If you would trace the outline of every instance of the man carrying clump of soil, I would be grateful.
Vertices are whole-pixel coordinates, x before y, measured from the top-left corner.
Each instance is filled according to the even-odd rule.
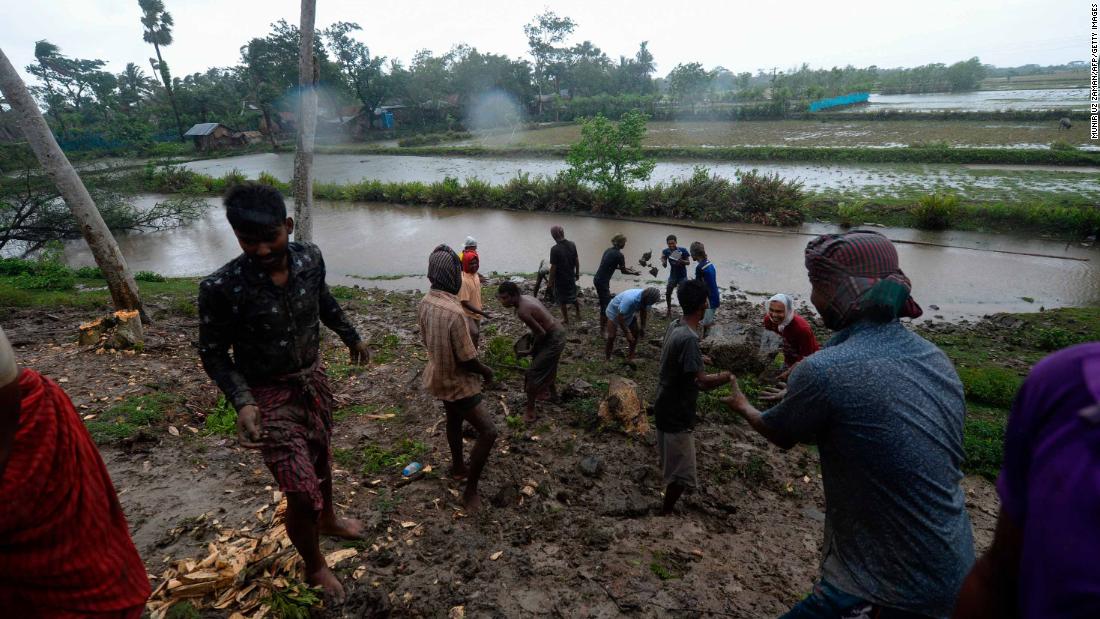
[[[677,287],[677,297],[683,312],[683,318],[670,323],[663,342],[660,364],[659,384],[654,405],[654,412],[657,429],[657,443],[666,489],[661,515],[671,515],[675,504],[683,492],[692,490],[697,486],[696,463],[693,432],[699,390],[708,391],[730,382],[731,374],[726,371],[716,374],[705,374],[704,359],[699,347],[699,333],[708,302],[708,291],[705,284],[698,280],[684,280]]]
[[[481,501],[477,491],[480,476],[498,434],[482,403],[482,382],[493,383],[493,370],[480,361],[468,328],[463,307],[456,296],[461,288],[460,259],[449,246],[441,244],[435,248],[429,258],[428,273],[431,289],[421,301],[418,310],[418,323],[421,337],[428,354],[428,362],[423,373],[423,385],[432,396],[442,401],[446,417],[447,439],[452,455],[452,476],[457,480],[465,479],[467,483],[463,500],[465,508],[471,512],[480,509]],[[468,467],[463,461],[462,422],[470,423],[478,433]]]
[[[536,298],[521,294],[517,285],[512,282],[504,282],[499,287],[497,297],[504,307],[516,309],[516,314],[530,330],[533,341],[531,352],[532,360],[525,374],[526,408],[524,418],[525,422],[530,423],[536,420],[536,403],[538,399],[557,398],[556,381],[558,368],[566,343],[565,329]]]
[[[352,364],[368,364],[370,351],[327,288],[325,264],[320,249],[313,244],[287,241],[295,223],[287,215],[282,195],[271,186],[249,183],[232,187],[225,198],[226,213],[243,253],[201,282],[199,294],[200,330],[200,355],[204,368],[238,412],[237,426],[240,445],[261,450],[264,461],[287,497],[286,530],[304,561],[307,582],[322,587],[336,604],[346,597],[341,583],[327,566],[319,548],[319,534],[353,539],[362,537],[362,522],[335,516],[332,499],[331,459],[332,397],[319,352],[321,322],[338,334],[349,350]]]

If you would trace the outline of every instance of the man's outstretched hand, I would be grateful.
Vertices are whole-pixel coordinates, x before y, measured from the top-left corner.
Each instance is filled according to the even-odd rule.
[[[777,403],[783,399],[787,393],[787,387],[786,383],[779,382],[777,387],[768,387],[761,390],[760,400],[768,402]]]
[[[258,406],[252,405],[246,405],[239,410],[236,423],[239,445],[246,448],[257,449],[262,447],[262,440]]]
[[[350,362],[352,365],[365,366],[370,363],[371,355],[368,343],[365,341],[359,341],[356,345],[349,347],[350,357]]]
[[[736,376],[729,373],[730,395],[720,400],[727,405],[731,410],[739,412],[747,410],[752,407],[746,396],[740,389]]]

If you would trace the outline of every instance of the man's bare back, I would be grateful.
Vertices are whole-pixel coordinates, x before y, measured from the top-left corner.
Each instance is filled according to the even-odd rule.
[[[544,305],[536,299],[528,295],[521,295],[516,306],[516,314],[529,328],[536,338],[561,328],[561,323],[553,317]]]

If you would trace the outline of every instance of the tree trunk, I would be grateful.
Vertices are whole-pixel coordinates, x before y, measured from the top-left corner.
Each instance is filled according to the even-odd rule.
[[[294,190],[295,204],[295,224],[294,236],[296,241],[312,242],[312,216],[313,198],[312,194],[314,149],[317,114],[317,68],[313,52],[314,40],[316,0],[301,0],[300,48],[299,53],[299,104],[297,144],[295,158]]]
[[[161,76],[161,80],[166,90],[174,115],[180,142],[184,142],[184,134],[181,121],[168,74],[164,70],[165,65],[160,52],[158,43],[154,43],[154,47],[158,61],[158,72]]]
[[[139,310],[145,319],[137,285],[116,242],[82,181],[58,145],[38,107],[4,52],[0,48],[0,91],[17,115],[18,123],[37,159],[54,182],[77,222],[107,283],[116,310]]]

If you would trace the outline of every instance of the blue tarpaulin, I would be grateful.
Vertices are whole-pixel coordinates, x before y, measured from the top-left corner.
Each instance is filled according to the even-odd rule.
[[[861,93],[851,93],[844,95],[816,101],[810,103],[809,111],[814,112],[835,107],[867,102],[869,99],[869,93],[863,92]]]

